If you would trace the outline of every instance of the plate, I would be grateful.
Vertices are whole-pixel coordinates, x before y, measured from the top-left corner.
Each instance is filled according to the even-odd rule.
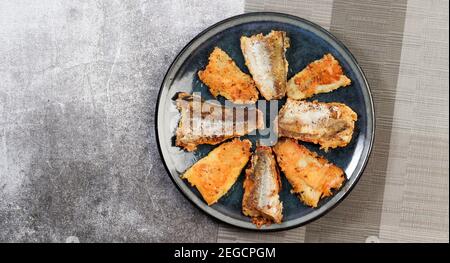
[[[363,172],[371,151],[374,137],[374,108],[368,83],[356,60],[350,52],[337,38],[321,27],[305,19],[280,13],[265,12],[261,13],[249,13],[229,18],[206,29],[187,44],[177,56],[166,73],[159,92],[156,109],[156,138],[161,158],[170,177],[181,192],[200,209],[211,216],[226,223],[243,228],[262,231],[281,230],[303,225],[325,214],[342,201],[355,185]],[[317,95],[309,99],[325,102],[341,102],[351,107],[358,115],[355,131],[351,142],[347,147],[334,149],[324,153],[317,145],[300,142],[305,146],[323,156],[344,170],[347,178],[346,183],[330,197],[321,200],[317,208],[311,208],[303,204],[298,197],[290,193],[291,187],[281,172],[282,188],[280,198],[283,203],[283,223],[257,228],[251,223],[250,219],[242,214],[241,207],[243,192],[243,173],[228,193],[212,206],[207,206],[197,190],[180,177],[184,171],[197,161],[208,154],[216,146],[202,145],[194,152],[187,152],[174,145],[174,137],[179,118],[179,114],[173,99],[178,92],[199,92],[204,99],[214,99],[208,89],[197,77],[197,72],[207,65],[209,55],[215,46],[218,46],[230,55],[243,72],[248,73],[240,47],[240,36],[261,33],[267,34],[272,30],[281,30],[286,32],[292,44],[285,54],[289,63],[288,79],[311,62],[320,58],[327,53],[331,53],[340,63],[345,73],[352,81],[351,86],[339,89],[330,93]],[[251,140],[254,148],[261,134],[243,136]],[[219,101],[224,104],[224,99],[220,96]],[[280,107],[285,101],[280,99]]]

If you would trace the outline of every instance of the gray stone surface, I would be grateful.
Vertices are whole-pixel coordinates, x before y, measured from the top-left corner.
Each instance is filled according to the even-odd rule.
[[[204,28],[226,17],[243,12],[242,0],[224,1],[4,1],[0,1],[0,241],[13,242],[21,241],[78,242],[110,241],[115,242],[216,241],[218,224],[194,208],[177,190],[165,172],[156,147],[154,129],[154,112],[159,86],[164,74],[175,55],[188,41]]]

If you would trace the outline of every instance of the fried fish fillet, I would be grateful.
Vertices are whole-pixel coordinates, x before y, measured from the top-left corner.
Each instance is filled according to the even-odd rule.
[[[241,49],[245,59],[246,64],[257,86],[263,97],[267,100],[284,98],[286,91],[288,63],[285,57],[285,50],[289,47],[290,43],[289,39],[284,31],[273,31],[264,37],[261,33],[250,37],[242,36],[240,40],[241,44]]]
[[[208,86],[211,93],[216,97],[220,95],[227,99],[239,104],[246,103],[255,103],[258,99],[258,92],[252,77],[242,72],[232,59],[222,50],[216,46],[209,57],[209,62],[204,71],[199,71],[198,74],[200,80]]]
[[[258,146],[252,157],[248,169],[246,169],[246,177],[243,185],[244,191],[242,206],[243,214],[252,218],[252,222],[259,227],[265,224],[269,224],[273,222],[277,223],[281,223],[283,206],[279,199],[279,194],[281,187],[281,183],[276,161],[271,148],[266,146]]]
[[[357,119],[357,114],[349,107],[344,104],[338,103],[324,103],[315,101],[313,102],[293,100],[288,98],[286,104],[280,109],[279,114],[275,121],[276,131],[279,137],[287,137],[318,144],[326,151],[330,148],[343,147],[347,145],[351,140],[354,131],[355,123]]]
[[[299,100],[307,98],[320,93],[327,93],[337,89],[340,87],[344,87],[350,85],[351,81],[348,77],[344,75],[343,71],[337,60],[330,54],[326,54],[322,59],[314,61],[288,81],[287,88],[287,96],[290,98]]]
[[[183,179],[187,179],[192,186],[196,187],[208,205],[211,205],[215,203],[224,195],[225,195],[236,181],[242,170],[248,162],[251,155],[251,142],[248,140],[240,140],[236,138],[229,142],[225,142],[210,152],[207,156],[200,160],[187,170],[182,177]]]
[[[195,95],[190,95],[186,93],[179,93],[176,101],[177,109],[181,112],[181,116],[176,133],[176,146],[182,147],[188,151],[192,151],[196,149],[198,145],[205,144],[216,145],[230,138],[245,135],[257,129],[261,129],[264,125],[262,112],[255,108],[244,108],[226,107],[216,103],[202,101],[200,97]]]
[[[310,151],[302,145],[299,145],[294,139],[283,138],[274,146],[274,150],[281,169],[292,186],[292,192],[298,194],[300,199],[308,206],[316,207],[321,197],[326,197],[332,195],[331,189],[339,189],[342,185],[345,179],[343,170],[333,164],[328,162],[325,158],[319,156],[315,153]]]

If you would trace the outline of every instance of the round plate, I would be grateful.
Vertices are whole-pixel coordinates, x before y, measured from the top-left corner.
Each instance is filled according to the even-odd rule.
[[[294,16],[284,14],[264,12],[265,13],[250,13],[229,18],[210,27],[194,38],[178,55],[167,72],[160,89],[156,110],[156,128],[157,142],[162,159],[170,177],[183,194],[198,207],[206,213],[226,223],[243,228],[263,231],[287,229],[305,224],[323,215],[344,199],[360,178],[371,151],[374,135],[374,113],[373,104],[368,84],[364,75],[356,60],[345,46],[326,30],[311,22]],[[339,89],[330,93],[317,95],[310,99],[325,102],[341,102],[351,107],[359,115],[352,141],[347,147],[333,149],[326,153],[313,144],[299,142],[343,169],[347,177],[346,183],[330,197],[321,200],[317,208],[313,209],[303,204],[298,197],[290,193],[291,187],[281,172],[282,190],[279,197],[283,203],[283,224],[274,224],[257,229],[241,211],[243,174],[225,196],[212,206],[207,206],[198,191],[180,178],[181,174],[194,163],[209,153],[215,146],[203,145],[193,152],[187,152],[174,145],[174,134],[180,117],[172,98],[179,92],[200,92],[204,99],[213,99],[208,89],[197,77],[197,72],[207,65],[209,55],[215,46],[223,48],[243,71],[248,73],[240,47],[240,36],[261,33],[267,34],[272,30],[286,31],[291,43],[286,55],[289,64],[288,79],[313,61],[321,58],[325,53],[331,53],[338,59],[346,74],[352,81],[351,86]],[[252,141],[253,147],[260,134],[244,136]],[[218,100],[224,102],[223,97]]]

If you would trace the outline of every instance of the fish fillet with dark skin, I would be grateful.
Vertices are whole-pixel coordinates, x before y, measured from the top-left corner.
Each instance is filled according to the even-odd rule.
[[[181,113],[181,117],[176,132],[176,145],[183,148],[188,151],[192,151],[196,149],[198,145],[205,144],[216,145],[228,139],[245,135],[257,129],[262,129],[264,125],[262,112],[255,108],[247,108],[247,111],[243,108],[227,107],[223,106],[218,103],[202,101],[199,96],[195,96],[185,93],[179,93],[176,102],[177,108]]]
[[[244,191],[242,206],[243,214],[252,218],[252,222],[257,226],[260,227],[265,224],[269,225],[272,223],[281,223],[283,206],[279,198],[279,194],[281,187],[281,183],[276,161],[271,148],[267,146],[259,146],[256,149],[246,170],[246,177],[243,185]]]
[[[305,146],[298,144],[294,139],[283,138],[277,142],[273,149],[276,155],[278,163],[282,171],[292,186],[292,192],[298,195],[301,200],[308,206],[317,207],[319,200],[324,197],[332,195],[331,189],[339,189],[342,185],[345,179],[343,170],[328,161],[324,158],[309,150]]]
[[[293,100],[288,98],[285,104],[280,110],[278,116],[275,120],[275,129],[279,137],[287,137],[296,139],[307,142],[318,144],[326,151],[330,148],[343,147],[347,145],[351,141],[355,126],[355,122],[357,119],[357,114],[349,107],[344,104],[335,102],[329,103],[301,101]]]
[[[261,94],[266,100],[279,99],[284,98],[286,91],[287,79],[288,63],[285,56],[285,53],[290,44],[289,39],[284,31],[272,31],[266,35],[260,34],[254,35],[250,37],[242,36],[240,40],[241,44],[241,49],[245,59],[245,62]]]

